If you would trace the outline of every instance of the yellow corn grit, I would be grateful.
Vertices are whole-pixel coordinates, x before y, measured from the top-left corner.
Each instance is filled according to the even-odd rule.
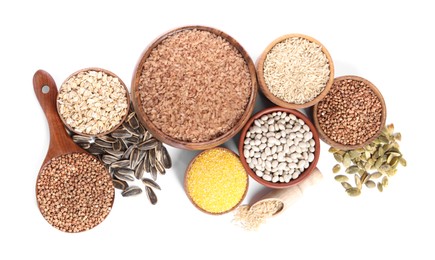
[[[232,152],[225,148],[215,148],[205,151],[198,155],[191,164],[185,176],[185,185],[186,191],[191,200],[195,204],[201,209],[207,212],[217,214],[226,212],[232,209],[241,202],[246,192],[248,184],[248,176],[239,158]]]

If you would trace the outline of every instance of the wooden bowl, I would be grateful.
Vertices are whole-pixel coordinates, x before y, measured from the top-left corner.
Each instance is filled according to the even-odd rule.
[[[69,130],[79,135],[86,136],[97,136],[97,137],[106,135],[112,132],[122,125],[129,113],[130,102],[130,98],[129,91],[125,84],[117,75],[112,72],[105,69],[100,68],[96,67],[88,67],[90,68],[85,68],[77,71],[73,73],[69,76],[66,79],[61,85],[59,92],[60,93],[63,85],[72,77],[77,75],[82,72],[90,71],[103,72],[110,76],[111,76],[118,79],[120,83],[124,88],[126,92],[127,104],[127,109],[125,113],[119,123],[111,129],[107,131],[94,135],[78,132],[76,131],[68,124],[67,123],[63,117],[59,112],[59,105],[56,101],[56,105],[59,116],[66,127]],[[59,99],[59,95],[58,93],[57,100]]]
[[[361,148],[369,144],[380,135],[385,125],[386,119],[386,105],[383,97],[379,90],[368,80],[358,76],[349,75],[343,76],[335,78],[334,81],[346,80],[350,79],[351,80],[361,81],[365,83],[374,93],[377,96],[381,103],[382,109],[381,120],[381,124],[379,129],[376,134],[363,143],[355,145],[346,145],[336,142],[329,137],[322,129],[319,123],[317,115],[318,109],[318,104],[315,105],[313,109],[313,114],[314,124],[318,132],[320,137],[324,142],[333,147],[337,148],[341,150],[351,150]]]
[[[186,26],[169,31],[158,38],[150,45],[144,51],[135,69],[132,81],[131,89],[132,93],[132,102],[139,120],[152,134],[156,138],[165,143],[174,147],[190,150],[203,150],[212,148],[222,144],[237,134],[249,118],[253,111],[257,94],[257,83],[255,66],[251,58],[245,50],[235,39],[223,32],[213,28],[202,26]],[[207,31],[219,36],[226,40],[237,49],[244,59],[248,67],[252,86],[250,96],[245,111],[233,128],[216,138],[211,140],[200,142],[189,142],[176,139],[165,133],[156,127],[146,114],[141,103],[139,93],[139,82],[142,71],[143,65],[150,55],[153,49],[170,36],[185,30],[192,30],[194,29]]]
[[[301,34],[289,34],[280,37],[275,40],[269,44],[260,56],[257,61],[257,75],[258,81],[260,88],[263,93],[270,101],[279,106],[292,109],[299,109],[309,107],[314,105],[324,98],[329,91],[334,79],[334,66],[333,61],[329,53],[325,47],[317,40],[309,36]],[[321,46],[323,52],[326,56],[328,60],[330,72],[329,79],[323,91],[316,97],[312,100],[303,104],[290,103],[274,95],[269,89],[265,81],[264,76],[264,62],[268,54],[273,47],[277,44],[289,38],[303,38],[320,46]]]
[[[249,120],[242,130],[240,136],[238,148],[239,152],[239,157],[244,167],[247,172],[254,180],[263,185],[272,188],[285,188],[296,185],[300,183],[306,179],[312,172],[316,167],[320,154],[320,144],[318,132],[314,126],[311,122],[305,115],[300,112],[296,110],[286,108],[278,107],[271,107],[263,110],[259,112],[249,119]],[[283,183],[267,181],[257,175],[249,166],[244,155],[244,141],[248,130],[253,124],[256,119],[260,118],[264,115],[279,111],[294,115],[298,118],[303,120],[310,129],[313,134],[313,138],[315,142],[314,160],[312,161],[307,169],[299,175],[299,177],[295,179],[291,179],[288,183]]]
[[[202,208],[198,205],[196,203],[188,192],[187,183],[188,174],[192,166],[196,160],[199,156],[206,152],[209,152],[211,149],[208,149],[203,151],[194,157],[189,164],[186,170],[184,180],[184,189],[187,196],[191,202],[196,208],[205,213],[213,215],[221,215],[229,212],[237,208],[244,199],[247,193],[249,182],[248,176],[245,172],[246,178],[246,185],[244,193],[241,197],[239,202],[236,204],[231,208],[223,212],[216,213],[210,212]],[[211,148],[213,149],[217,149],[227,151],[231,153],[237,158],[239,156],[232,151],[226,148],[222,147],[214,147],[216,148]]]

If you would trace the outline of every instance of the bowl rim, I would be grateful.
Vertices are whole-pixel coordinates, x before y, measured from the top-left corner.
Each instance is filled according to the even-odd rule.
[[[333,140],[328,136],[326,134],[321,127],[317,117],[318,107],[317,103],[313,108],[312,116],[313,118],[314,124],[318,132],[320,137],[324,142],[333,147],[337,148],[341,150],[351,150],[360,148],[364,147],[369,144],[381,134],[384,127],[386,123],[387,110],[385,101],[382,94],[379,90],[373,83],[366,79],[362,77],[354,75],[344,75],[334,79],[334,82],[338,81],[347,80],[354,80],[364,82],[374,93],[378,98],[381,103],[382,110],[381,113],[381,124],[378,130],[374,135],[364,142],[360,144],[354,145],[345,145],[337,142]]]
[[[98,137],[110,134],[121,126],[125,121],[128,115],[131,104],[131,100],[129,91],[122,79],[113,72],[103,68],[97,67],[88,67],[76,71],[71,74],[64,80],[60,86],[56,99],[56,108],[57,112],[65,127],[72,132],[78,135],[89,137]],[[121,85],[126,91],[127,103],[127,109],[125,113],[122,117],[119,123],[109,130],[96,134],[90,134],[78,132],[73,129],[65,120],[59,111],[59,97],[61,90],[63,86],[70,78],[79,74],[79,73],[86,72],[91,71],[103,72],[110,76],[118,78]]]
[[[324,98],[330,90],[333,83],[334,77],[334,64],[331,56],[329,52],[323,44],[316,39],[310,36],[302,34],[296,33],[288,34],[279,37],[273,41],[266,47],[257,60],[257,77],[259,86],[263,94],[272,102],[276,105],[281,107],[293,109],[297,109],[306,108],[314,105]],[[305,103],[301,104],[290,103],[274,95],[269,89],[264,79],[264,62],[268,54],[273,47],[277,44],[289,38],[303,38],[311,42],[315,43],[321,47],[322,51],[326,56],[328,60],[330,75],[325,87],[320,94],[310,101]]]
[[[266,108],[253,115],[250,119],[245,125],[241,132],[238,147],[239,153],[239,157],[248,175],[252,177],[255,181],[267,187],[272,188],[278,189],[283,188],[287,188],[298,184],[305,180],[312,172],[317,166],[318,161],[320,156],[320,141],[319,136],[317,130],[309,118],[299,111],[294,109],[286,108],[277,106],[273,107]],[[300,174],[298,178],[290,180],[288,183],[274,183],[270,181],[267,181],[262,178],[257,176],[255,172],[250,168],[243,153],[244,149],[244,140],[248,129],[252,126],[254,121],[264,115],[272,113],[274,112],[284,112],[289,113],[295,115],[298,119],[302,119],[309,127],[313,134],[313,138],[315,142],[315,146],[314,159],[306,170]]]
[[[220,30],[210,27],[198,25],[192,25],[175,28],[169,31],[156,38],[152,43],[148,45],[142,53],[134,71],[131,86],[132,103],[140,121],[153,136],[164,143],[174,147],[189,150],[204,150],[219,146],[233,137],[238,133],[247,121],[252,113],[253,112],[258,90],[256,71],[255,66],[251,58],[247,52],[234,38]],[[188,30],[195,30],[195,29],[209,32],[221,37],[227,41],[238,50],[245,61],[249,71],[251,84],[251,89],[250,94],[245,111],[233,127],[225,133],[211,140],[200,142],[189,142],[176,139],[168,135],[156,127],[151,120],[149,120],[141,104],[138,88],[143,65],[151,53],[152,50],[156,47],[164,40],[177,33]]]
[[[198,157],[205,153],[209,152],[213,150],[222,150],[230,152],[236,158],[240,160],[239,156],[236,153],[229,149],[224,147],[218,146],[213,148],[207,149],[202,151],[198,154],[189,162],[188,166],[185,171],[184,179],[183,183],[183,187],[186,194],[191,203],[198,209],[203,212],[212,215],[222,215],[230,212],[237,208],[242,202],[245,198],[246,197],[249,186],[249,179],[248,174],[245,169],[246,182],[246,185],[245,190],[241,198],[240,197],[240,201],[231,208],[223,212],[210,212],[200,207],[193,199],[188,191],[187,187],[188,177],[188,173]]]

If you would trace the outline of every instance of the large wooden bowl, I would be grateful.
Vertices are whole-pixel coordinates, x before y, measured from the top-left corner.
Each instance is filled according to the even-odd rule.
[[[305,115],[300,112],[296,110],[286,108],[278,107],[271,107],[263,110],[257,113],[252,117],[250,119],[244,127],[241,132],[238,147],[239,153],[239,157],[244,167],[247,172],[254,180],[263,185],[267,187],[277,189],[290,187],[298,184],[305,180],[312,172],[316,167],[320,154],[320,145],[319,136],[316,129],[309,119]],[[279,111],[294,115],[298,118],[303,120],[310,129],[313,134],[313,138],[315,142],[314,160],[312,161],[307,169],[299,175],[299,177],[295,179],[291,179],[288,183],[284,183],[267,181],[257,175],[249,166],[244,155],[244,141],[248,130],[253,124],[256,119],[260,118],[264,115]]]
[[[59,92],[60,93],[63,85],[72,77],[77,75],[82,72],[90,71],[103,72],[108,75],[118,79],[121,85],[125,90],[126,92],[127,104],[127,108],[125,113],[119,123],[109,130],[95,135],[88,134],[75,131],[66,121],[60,113],[58,112],[59,116],[66,127],[69,130],[79,135],[86,136],[103,136],[108,134],[112,132],[121,126],[125,120],[128,115],[131,100],[130,99],[130,95],[128,89],[123,81],[114,73],[108,70],[102,68],[94,67],[88,67],[90,68],[85,68],[77,71],[68,76],[61,85]],[[57,111],[59,111],[59,105],[57,101],[56,103]],[[58,96],[57,99],[59,98]]]
[[[327,49],[317,40],[309,36],[301,34],[290,34],[279,37],[275,40],[269,44],[260,56],[257,61],[257,75],[258,81],[260,88],[263,93],[270,101],[279,106],[292,109],[299,109],[309,107],[314,105],[324,98],[329,91],[334,79],[334,66],[333,61]],[[274,95],[270,90],[265,81],[264,76],[264,62],[268,54],[275,45],[289,38],[303,38],[320,46],[321,46],[323,52],[326,56],[328,60],[330,73],[329,79],[323,91],[316,97],[312,100],[303,104],[290,103]]]
[[[318,132],[321,139],[326,143],[333,147],[343,150],[351,150],[361,148],[369,144],[380,135],[385,125],[387,112],[385,103],[384,99],[382,95],[375,85],[366,79],[358,76],[350,75],[338,77],[333,81],[348,80],[354,80],[364,82],[374,93],[377,97],[381,103],[382,108],[381,119],[381,124],[379,129],[374,135],[364,142],[360,144],[354,145],[345,145],[337,142],[333,140],[328,136],[326,134],[322,129],[319,122],[317,115],[318,111],[318,104],[315,105],[313,109],[313,116],[314,124]]]
[[[215,147],[227,141],[237,134],[247,121],[251,115],[253,111],[257,94],[257,83],[255,66],[251,58],[245,50],[235,39],[223,32],[213,28],[202,26],[186,26],[169,31],[158,38],[150,45],[144,51],[135,69],[132,81],[131,89],[132,95],[132,102],[139,120],[152,134],[156,138],[165,143],[174,147],[190,150],[203,150]],[[192,30],[194,29],[207,31],[219,36],[226,40],[238,50],[244,59],[248,67],[252,86],[249,99],[243,114],[236,124],[228,131],[222,135],[214,139],[202,142],[188,142],[176,139],[168,135],[156,127],[146,114],[141,103],[138,88],[139,90],[139,82],[142,71],[143,65],[151,53],[153,49],[157,46],[164,40],[170,36],[184,30]]]

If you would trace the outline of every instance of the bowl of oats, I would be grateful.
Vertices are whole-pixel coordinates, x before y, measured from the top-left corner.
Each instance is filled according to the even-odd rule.
[[[103,136],[117,129],[124,121],[128,114],[130,103],[130,98],[128,90],[124,82],[116,75],[113,72],[100,68],[93,67],[80,70],[73,73],[64,81],[60,87],[57,99],[57,110],[60,117],[67,128],[74,133],[85,136]]]
[[[333,82],[334,76],[334,67],[332,59],[326,48],[318,41],[312,37],[301,34],[288,34],[278,38],[268,45],[257,61],[257,70],[258,82],[261,90],[267,98],[275,104],[282,107],[293,109],[297,109],[309,107],[314,105],[324,98],[329,91]]]

